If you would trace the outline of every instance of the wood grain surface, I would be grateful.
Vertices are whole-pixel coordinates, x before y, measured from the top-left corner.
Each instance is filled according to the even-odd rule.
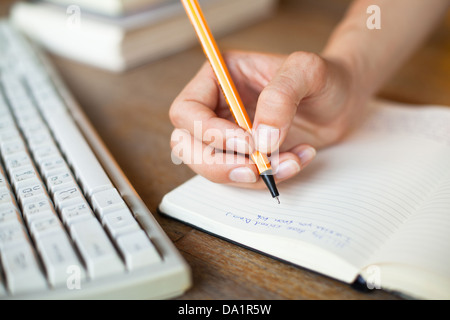
[[[199,45],[191,49],[132,70],[123,74],[113,74],[73,62],[60,57],[51,56],[52,60],[76,99],[141,197],[192,268],[194,285],[181,299],[398,299],[395,295],[379,290],[369,293],[357,291],[347,285],[307,270],[295,267],[232,244],[158,215],[157,207],[165,194],[194,175],[185,165],[178,166],[171,163],[169,141],[173,129],[168,116],[168,110],[173,100],[206,59]],[[333,28],[342,16],[349,2],[344,0],[284,0],[271,18],[220,38],[218,42],[223,50],[233,49],[288,53],[298,50],[320,52]],[[381,90],[379,97],[411,103],[439,104],[450,105],[450,15],[426,43]],[[0,12],[6,14],[11,1],[1,1]]]

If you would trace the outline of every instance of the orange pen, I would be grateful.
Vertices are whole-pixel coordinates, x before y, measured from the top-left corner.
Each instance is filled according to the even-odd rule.
[[[200,7],[197,0],[181,0],[182,3],[199,39],[205,53],[216,76],[223,93],[237,124],[252,135],[252,124],[245,109],[221,54]],[[279,194],[274,180],[270,163],[267,156],[256,150],[251,157],[256,166],[261,177],[269,189],[273,198],[277,199],[279,204]]]

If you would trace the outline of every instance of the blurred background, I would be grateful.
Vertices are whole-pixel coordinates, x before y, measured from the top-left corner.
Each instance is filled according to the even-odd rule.
[[[19,26],[53,53],[66,58],[108,71],[122,73],[143,65],[154,62],[199,45],[178,0],[154,0],[122,1],[134,6],[113,7],[112,3],[119,3],[123,0],[90,1],[82,0],[64,0],[34,1],[34,5],[20,6],[11,13],[11,7],[20,1],[1,0],[0,11],[3,15],[10,13]],[[352,0],[200,0],[208,20],[223,49],[237,49],[288,53],[298,50],[320,52],[327,40],[330,33],[342,17]],[[447,79],[450,72],[450,12],[439,26],[427,42],[383,89],[379,94],[386,98],[416,103],[450,104],[448,96],[448,84],[442,79]],[[415,89],[420,85],[422,90]]]

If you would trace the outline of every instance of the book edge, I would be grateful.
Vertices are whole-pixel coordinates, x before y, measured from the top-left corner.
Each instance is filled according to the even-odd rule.
[[[305,260],[300,257],[292,257],[291,253],[287,253],[285,258],[283,258],[283,253],[270,253],[277,250],[265,250],[254,245],[249,244],[249,242],[240,240],[235,237],[225,235],[212,228],[197,222],[188,221],[179,215],[183,208],[175,205],[168,199],[178,188],[163,197],[161,202],[157,209],[158,213],[166,217],[173,219],[191,227],[229,242],[271,258],[315,273],[320,274],[350,285],[355,282],[359,275],[359,270],[341,257],[321,248],[306,242],[302,242],[305,248],[319,250],[333,259],[337,264],[333,264],[333,268],[326,266],[321,266],[315,262]],[[267,238],[267,235],[262,235],[258,233],[252,233],[241,229],[235,228],[219,223],[223,227],[236,231],[235,234],[242,234],[247,235],[252,234],[254,238],[258,236]],[[285,242],[286,238],[278,238],[281,242]],[[345,265],[346,271],[340,269]],[[277,238],[275,235],[270,237]],[[332,273],[331,269],[336,270]]]

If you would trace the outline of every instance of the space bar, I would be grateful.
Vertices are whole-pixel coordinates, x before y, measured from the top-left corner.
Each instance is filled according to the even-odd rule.
[[[90,197],[96,192],[108,189],[113,187],[111,181],[98,161],[92,150],[81,133],[71,117],[67,112],[61,112],[46,116],[47,122],[53,132],[54,136],[72,169],[86,196]]]

